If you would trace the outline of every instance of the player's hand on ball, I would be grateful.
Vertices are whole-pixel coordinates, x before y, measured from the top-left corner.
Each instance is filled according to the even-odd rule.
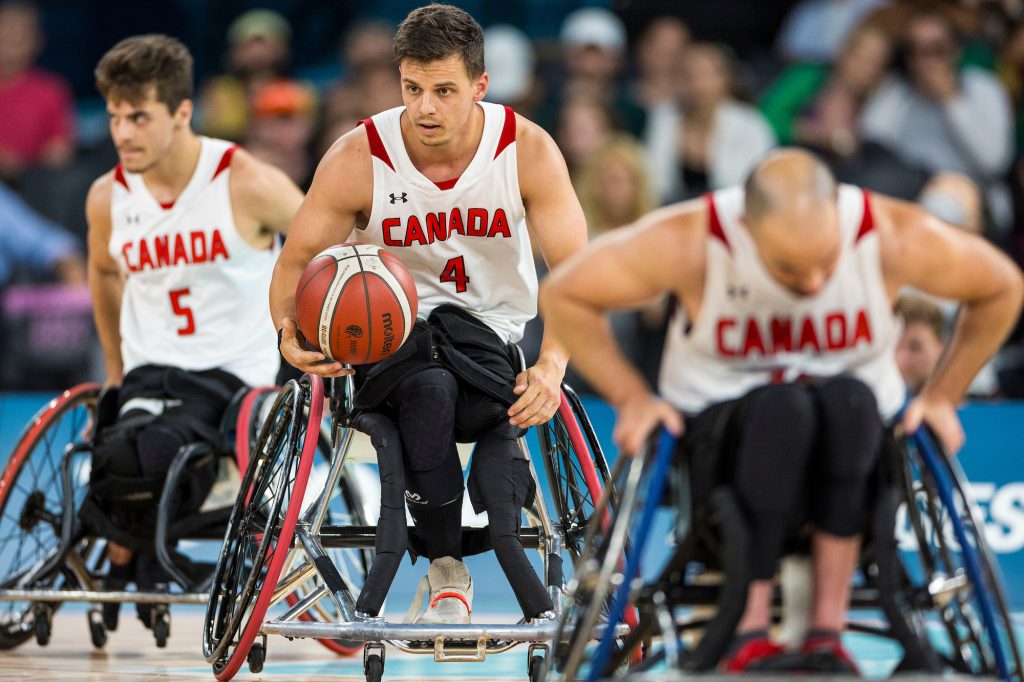
[[[306,373],[315,374],[325,378],[340,377],[353,374],[354,370],[350,368],[345,368],[341,363],[330,360],[321,352],[308,350],[299,335],[296,323],[292,318],[285,317],[282,321],[283,325],[280,348],[282,354],[286,361],[297,369]]]
[[[934,431],[946,454],[951,457],[956,455],[965,442],[965,436],[962,425],[956,411],[956,406],[952,400],[936,396],[929,396],[926,391],[912,400],[905,410],[902,422],[903,431],[909,436],[924,423],[928,424]]]
[[[552,363],[537,362],[539,363],[517,375],[514,393],[520,397],[508,410],[510,424],[523,428],[543,424],[550,420],[558,409],[561,398],[561,383],[565,371]]]
[[[628,399],[616,405],[616,421],[613,433],[613,440],[623,454],[632,457],[641,452],[651,433],[660,425],[664,425],[667,430],[676,437],[681,436],[685,427],[682,415],[670,404],[648,393]]]

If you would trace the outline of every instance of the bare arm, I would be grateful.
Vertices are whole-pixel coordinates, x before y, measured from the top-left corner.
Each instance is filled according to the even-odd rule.
[[[570,180],[566,165],[554,141],[542,128],[521,117],[517,117],[517,150],[519,186],[526,211],[526,221],[549,268],[553,269],[586,246],[587,230],[583,212]],[[560,387],[568,361],[568,354],[549,324],[545,329],[537,364],[517,376],[515,392],[520,397],[508,411],[511,423],[524,428],[549,421],[557,409],[560,401]]]
[[[237,149],[231,161],[230,189],[233,207],[255,227],[253,244],[262,247],[268,246],[275,233],[286,234],[289,225],[303,199],[303,193],[285,173],[276,167],[258,159],[242,149]]]
[[[359,218],[368,214],[372,198],[372,165],[365,131],[360,127],[339,139],[321,160],[309,191],[287,229],[288,236],[275,267],[270,289],[271,314],[277,329],[283,329],[281,349],[285,359],[298,369],[327,376],[340,376],[349,372],[336,362],[323,363],[325,357],[322,353],[305,351],[296,335],[294,295],[298,281],[310,260],[329,246],[347,241]]]
[[[111,233],[111,176],[109,172],[94,182],[87,197],[86,210],[88,225],[88,281],[92,297],[94,317],[104,356],[105,375],[104,386],[120,385],[123,377],[119,320],[123,288],[123,277],[116,262],[108,252]]]
[[[623,354],[614,338],[607,316],[611,310],[638,307],[667,292],[675,292],[684,300],[692,298],[702,290],[705,264],[703,210],[699,204],[691,203],[666,208],[653,214],[639,224],[608,233],[553,272],[542,288],[541,303],[545,318],[571,353],[574,363],[584,377],[615,407],[618,414],[615,441],[629,454],[637,452],[652,429],[660,422],[678,432],[683,424],[670,407],[654,399],[651,389]]]
[[[906,284],[939,297],[963,301],[951,343],[936,370],[923,389],[914,409],[909,409],[904,425],[909,429],[915,429],[921,418],[929,419],[949,451],[955,451],[962,444],[963,436],[954,432],[949,416],[964,395],[971,381],[984,364],[1004,342],[1020,312],[1024,293],[1024,282],[1021,272],[1013,262],[985,240],[945,224],[912,204],[878,196],[874,200],[884,218],[880,225],[883,269],[891,292]]]

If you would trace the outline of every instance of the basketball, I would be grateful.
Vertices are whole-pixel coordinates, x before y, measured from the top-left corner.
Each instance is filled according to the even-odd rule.
[[[347,243],[328,248],[319,254],[309,263],[298,283],[295,297],[298,328],[309,343],[333,360],[354,365],[374,363],[389,357],[407,340],[416,319],[418,299],[411,274],[395,254],[375,245],[356,243]]]

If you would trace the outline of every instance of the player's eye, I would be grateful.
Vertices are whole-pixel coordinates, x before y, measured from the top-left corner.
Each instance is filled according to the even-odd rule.
[[[451,90],[448,88],[440,88],[439,90],[438,88],[438,93],[442,95],[443,96],[450,94]]]
[[[414,94],[418,91],[418,87],[413,85],[408,85],[407,87],[407,91],[412,94]]]

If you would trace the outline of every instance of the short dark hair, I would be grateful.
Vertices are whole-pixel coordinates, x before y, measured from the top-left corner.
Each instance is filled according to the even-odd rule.
[[[944,316],[938,305],[926,299],[916,296],[903,295],[898,298],[895,308],[898,315],[906,325],[917,323],[923,324],[932,331],[937,339],[941,341],[945,341],[946,325]]]
[[[150,34],[127,38],[119,42],[102,57],[95,70],[96,87],[105,99],[125,100],[136,104],[145,99],[149,87],[155,87],[157,100],[165,104],[172,113],[177,110],[183,100],[192,99],[193,87],[192,77],[193,59],[186,46],[177,39],[162,34]]]
[[[394,40],[394,61],[399,65],[404,58],[421,64],[447,58],[456,54],[460,56],[470,77],[475,79],[485,72],[483,31],[478,22],[466,11],[450,5],[435,3],[411,11],[398,27]]]

